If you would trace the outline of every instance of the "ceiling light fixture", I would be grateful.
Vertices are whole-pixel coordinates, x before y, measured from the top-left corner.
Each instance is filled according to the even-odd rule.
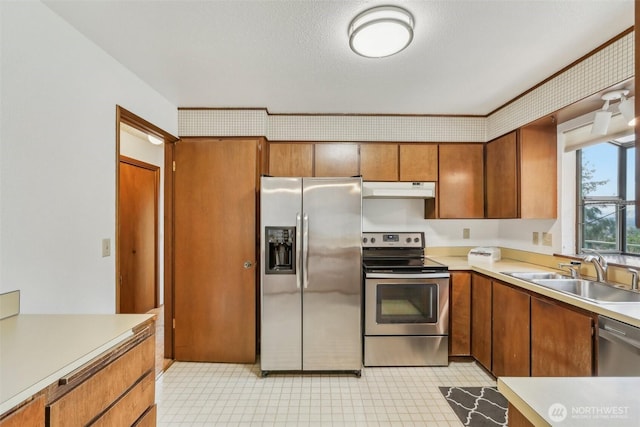
[[[155,145],[159,145],[163,144],[164,140],[154,135],[148,134],[147,137],[148,141],[153,144]]]
[[[622,90],[615,90],[604,93],[600,98],[605,101],[602,109],[597,111],[595,115],[591,131],[591,134],[596,135],[606,135],[612,118],[612,112],[608,111],[611,101],[622,99],[629,93],[629,90],[624,89]],[[633,117],[632,113],[631,117]]]
[[[622,99],[618,107],[619,110],[624,117],[626,121],[629,126],[635,126],[636,122],[634,103],[635,103],[635,97],[625,98],[628,92],[621,96]]]
[[[380,58],[393,55],[405,49],[412,42],[414,23],[413,16],[407,11],[399,7],[391,6],[379,6],[362,12],[353,19],[349,27],[349,43],[352,50],[361,56],[373,58]]]

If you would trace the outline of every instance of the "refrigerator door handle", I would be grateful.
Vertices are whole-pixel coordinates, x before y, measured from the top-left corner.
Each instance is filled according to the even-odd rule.
[[[301,252],[302,254],[301,235],[302,223],[299,211],[296,215],[296,235],[295,242],[296,246],[295,255],[295,259],[297,264],[296,281],[296,288],[299,289],[301,288],[302,272],[302,259]]]
[[[305,213],[303,216],[303,256],[304,260],[303,273],[303,283],[304,289],[308,289],[309,280],[308,276],[309,258],[309,249],[308,245],[309,239],[309,222],[308,215]]]

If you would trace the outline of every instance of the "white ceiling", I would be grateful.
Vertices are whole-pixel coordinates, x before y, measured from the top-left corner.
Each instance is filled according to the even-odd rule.
[[[44,0],[46,5],[178,107],[263,107],[274,113],[468,114],[484,116],[633,25],[634,0],[425,0],[421,1],[307,0],[174,0],[121,1],[107,0]],[[354,54],[348,47],[347,30],[351,19],[363,10],[383,4],[401,5],[415,16],[414,42],[400,54],[382,59],[367,59]]]

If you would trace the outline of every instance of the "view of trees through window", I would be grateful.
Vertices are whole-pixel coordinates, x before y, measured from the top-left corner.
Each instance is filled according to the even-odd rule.
[[[604,252],[629,253],[640,254],[640,230],[635,227],[635,149],[633,141],[629,144],[604,143],[581,149],[579,157],[580,196],[579,235],[579,248],[584,249],[593,249]]]

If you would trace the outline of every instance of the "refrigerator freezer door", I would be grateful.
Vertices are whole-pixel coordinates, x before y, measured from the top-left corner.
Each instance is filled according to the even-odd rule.
[[[261,288],[261,371],[278,370],[302,370],[302,328],[301,324],[302,302],[300,285],[301,281],[301,242],[300,233],[301,219],[302,199],[302,180],[298,178],[279,178],[263,177],[261,181]],[[265,230],[266,226],[277,227],[295,227],[296,242],[295,243],[294,262],[296,266],[296,274],[265,274]]]
[[[303,249],[303,264],[307,270],[303,277],[303,369],[313,371],[329,370],[360,371],[362,364],[361,300],[362,277],[361,258],[362,206],[360,178],[303,178],[303,213],[307,218],[302,230],[308,230],[308,246]]]

